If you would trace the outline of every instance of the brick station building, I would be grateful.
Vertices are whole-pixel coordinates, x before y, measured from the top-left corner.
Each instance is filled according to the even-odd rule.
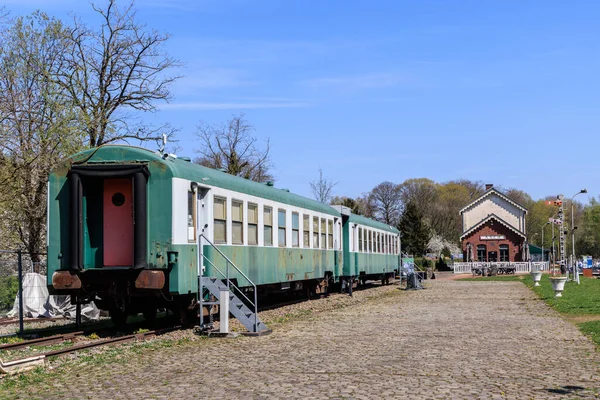
[[[510,199],[491,185],[486,185],[486,192],[474,201],[463,208],[460,212],[462,219],[462,230],[461,241],[464,261],[485,261],[494,262],[498,261],[513,262],[523,261],[525,257],[523,253],[526,242],[525,219],[527,211],[524,207]]]

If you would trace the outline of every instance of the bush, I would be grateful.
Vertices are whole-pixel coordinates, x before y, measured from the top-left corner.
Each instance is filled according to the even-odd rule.
[[[14,276],[0,276],[0,310],[11,310],[14,304],[15,298],[18,292],[18,277]]]

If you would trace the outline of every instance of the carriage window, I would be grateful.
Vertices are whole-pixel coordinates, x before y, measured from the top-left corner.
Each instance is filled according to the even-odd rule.
[[[235,200],[232,200],[232,244],[243,244],[243,202]]]
[[[378,238],[379,240],[378,234],[377,232],[373,232],[373,251],[374,253],[378,253]]]
[[[226,220],[227,216],[226,211],[226,199],[224,198],[214,197],[214,205],[213,209],[214,219],[214,239],[215,243],[226,243]]]
[[[323,218],[321,218],[320,223],[320,241],[321,249],[326,249],[326,220]]]
[[[310,225],[309,227],[310,221],[310,216],[308,215],[303,215],[303,244],[304,248],[310,248]]]
[[[258,207],[256,204],[248,203],[248,245],[258,245]]]
[[[487,250],[486,245],[477,245],[477,260],[481,262],[483,262],[487,261]]]
[[[194,192],[189,191],[188,194],[188,242],[196,242],[196,204],[195,199]]]
[[[299,214],[293,211],[292,216],[292,246],[295,247],[299,247]]]
[[[358,251],[361,252],[363,251],[363,238],[362,236],[363,232],[362,228],[359,227],[358,230]]]
[[[372,233],[370,230],[366,232],[367,234],[368,242],[368,246],[367,250],[368,252],[372,252],[373,249],[372,244],[373,244],[372,239]]]
[[[272,229],[273,221],[272,208],[268,207],[264,207],[264,246],[273,246],[273,227]]]
[[[334,225],[333,224],[333,220],[329,220],[328,223],[328,243],[329,249],[333,249],[333,229]]]
[[[503,244],[499,246],[500,254],[500,261],[503,262],[508,262],[509,260],[509,246],[505,244]]]
[[[286,246],[286,211],[279,208],[278,213],[278,244],[281,248]]]
[[[313,217],[313,248],[319,248],[319,218],[317,217]]]

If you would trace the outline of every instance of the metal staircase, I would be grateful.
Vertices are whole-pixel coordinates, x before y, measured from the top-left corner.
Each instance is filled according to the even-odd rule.
[[[208,263],[220,276],[214,277],[209,277],[203,276],[203,272],[204,268],[199,268],[199,302],[200,308],[201,328],[204,328],[203,319],[203,307],[206,306],[218,305],[221,292],[225,291],[229,292],[228,296],[229,300],[229,312],[244,325],[249,332],[260,334],[270,332],[269,328],[258,318],[257,295],[257,289],[255,284],[219,249],[203,234],[200,233],[198,243],[198,262],[202,260]],[[226,272],[221,271],[211,260],[207,258],[203,251],[203,240],[207,243],[219,254],[226,260]],[[251,301],[230,277],[230,265],[253,289],[254,297],[254,301]],[[205,297],[214,299],[215,301],[206,301]]]
[[[217,299],[220,299],[220,291],[229,291],[229,312],[244,325],[249,332],[258,332],[268,330],[268,327],[258,318],[257,313],[253,311],[236,296],[231,291],[222,280],[212,277],[201,277],[201,286]],[[217,300],[214,304],[218,304]]]

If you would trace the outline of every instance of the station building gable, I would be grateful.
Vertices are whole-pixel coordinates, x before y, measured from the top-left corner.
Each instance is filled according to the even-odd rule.
[[[463,229],[461,239],[464,261],[489,261],[494,262],[498,261],[509,262],[522,261],[524,258],[523,249],[526,241],[525,222],[527,211],[524,207],[510,199],[499,191],[488,185],[485,193],[460,211]]]

